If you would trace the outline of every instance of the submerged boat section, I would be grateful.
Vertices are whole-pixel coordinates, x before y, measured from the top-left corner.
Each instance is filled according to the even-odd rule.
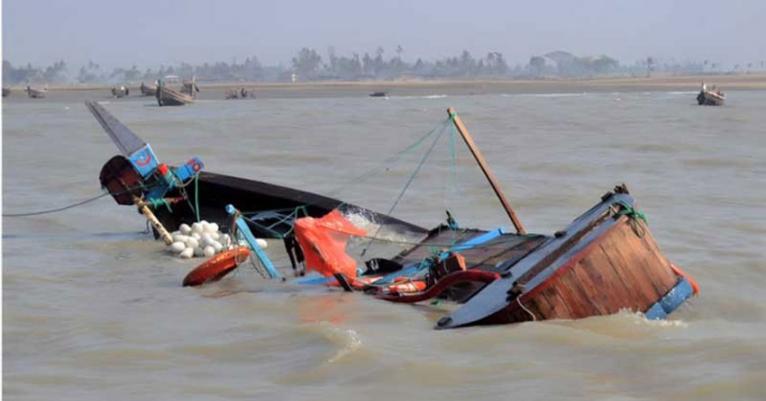
[[[552,319],[574,319],[597,315],[613,314],[623,309],[641,312],[647,312],[686,278],[676,273],[671,264],[660,251],[644,220],[624,186],[620,186],[613,192],[606,195],[603,200],[518,262],[507,262],[499,280],[489,285],[452,314],[439,321],[437,328],[452,328],[478,324],[493,324]]]

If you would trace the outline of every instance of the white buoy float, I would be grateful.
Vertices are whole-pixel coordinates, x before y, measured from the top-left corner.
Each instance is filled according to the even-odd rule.
[[[167,248],[168,252],[176,255],[181,258],[204,257],[208,258],[214,255],[233,248],[237,244],[244,246],[249,246],[245,241],[233,241],[232,237],[227,233],[222,233],[218,224],[203,220],[189,225],[184,223],[179,225],[178,230],[171,233],[173,241]],[[266,240],[258,238],[256,241],[261,248],[265,248],[269,245]]]

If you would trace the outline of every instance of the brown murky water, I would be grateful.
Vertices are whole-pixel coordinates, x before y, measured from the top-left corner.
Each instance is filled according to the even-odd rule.
[[[421,155],[413,153],[381,175],[350,183],[346,180],[377,164],[440,124],[449,105],[458,109],[530,232],[553,233],[589,207],[614,185],[626,181],[666,255],[698,279],[703,293],[663,322],[650,322],[633,313],[579,320],[435,331],[431,327],[450,305],[391,305],[363,295],[269,283],[247,267],[220,282],[200,289],[181,288],[182,277],[201,260],[181,261],[163,252],[163,246],[144,233],[144,222],[131,208],[119,207],[107,198],[64,212],[36,217],[3,219],[3,395],[9,400],[196,400],[235,399],[308,400],[409,399],[766,400],[766,212],[766,92],[730,92],[728,104],[720,108],[697,107],[692,92],[658,92],[464,96],[344,97],[242,101],[203,100],[189,107],[159,109],[151,99],[133,98],[109,102],[106,107],[151,144],[163,161],[178,162],[199,155],[211,171],[244,176],[333,195],[381,211],[387,211]],[[81,94],[54,94],[40,102],[12,97],[3,101],[3,212],[12,213],[57,207],[98,194],[98,171],[116,149],[82,104]],[[447,139],[436,150],[393,214],[427,227],[440,223],[447,206],[463,225],[484,228],[510,226],[462,145],[458,142],[455,168]],[[277,256],[278,243],[268,249]]]

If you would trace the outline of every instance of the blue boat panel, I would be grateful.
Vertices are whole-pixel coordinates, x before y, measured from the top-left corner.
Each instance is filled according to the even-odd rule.
[[[282,277],[278,270],[275,267],[263,249],[259,246],[246,221],[241,216],[237,216],[235,223],[238,229],[244,237],[246,241],[261,263],[269,276],[273,279]],[[226,210],[230,215],[236,215],[237,211],[232,205],[227,205]]]
[[[667,314],[660,303],[656,303],[645,312],[645,317],[650,320],[662,320],[666,318]]]
[[[685,301],[692,296],[693,290],[687,279],[681,278],[678,284],[665,295],[660,301],[660,303],[665,312],[669,314],[676,310]]]

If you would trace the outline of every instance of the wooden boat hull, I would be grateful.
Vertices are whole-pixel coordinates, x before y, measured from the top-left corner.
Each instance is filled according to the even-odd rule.
[[[705,105],[720,106],[724,104],[725,99],[724,95],[709,91],[703,90],[698,94],[697,99],[699,105]]]
[[[193,103],[194,99],[192,96],[161,85],[157,88],[156,92],[156,96],[159,106],[179,106]]]
[[[451,315],[441,319],[436,328],[452,328],[480,324],[497,324],[550,319],[577,319],[591,316],[612,314],[624,309],[647,313],[685,279],[675,273],[671,264],[662,254],[644,222],[633,213],[633,199],[626,193],[609,194],[605,200],[576,220],[566,229],[511,266],[507,266],[500,279],[484,288]],[[681,302],[691,295],[687,293]]]

